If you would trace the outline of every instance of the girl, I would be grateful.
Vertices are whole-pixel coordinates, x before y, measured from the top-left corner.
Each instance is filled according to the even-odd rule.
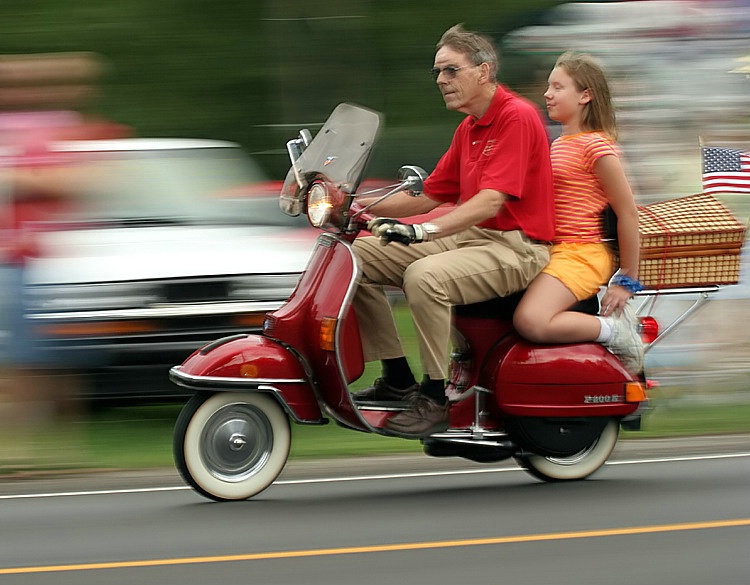
[[[548,79],[548,88],[544,95],[549,117],[562,124],[562,135],[551,145],[551,158],[554,177],[556,228],[549,264],[529,286],[515,313],[514,322],[518,331],[529,340],[541,343],[600,342],[620,358],[630,371],[637,374],[642,371],[644,358],[643,345],[636,328],[636,318],[627,302],[641,287],[638,281],[639,247],[638,214],[634,198],[618,155],[615,115],[606,76],[601,66],[589,55],[567,52],[559,57]],[[616,215],[620,263],[619,271],[610,279],[615,269],[616,256],[604,239],[602,216],[608,204]],[[602,298],[600,317],[569,310],[576,302],[592,296],[609,280],[609,285]]]

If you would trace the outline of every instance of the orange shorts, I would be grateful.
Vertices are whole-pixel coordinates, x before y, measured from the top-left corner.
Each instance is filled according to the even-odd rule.
[[[542,272],[550,275],[561,281],[575,296],[578,301],[591,297],[599,291],[600,287],[606,284],[616,269],[616,257],[608,245],[604,243],[572,243],[564,242],[552,246],[550,253],[550,261]]]

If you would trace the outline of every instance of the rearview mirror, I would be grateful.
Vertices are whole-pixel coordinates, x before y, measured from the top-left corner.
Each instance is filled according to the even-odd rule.
[[[424,182],[428,176],[425,170],[420,167],[412,165],[404,165],[399,169],[397,177],[403,184],[403,190],[407,192],[409,195],[418,196],[423,192],[424,186]]]
[[[298,138],[287,141],[287,149],[292,165],[299,159],[306,148],[308,147],[312,140],[312,136],[309,130],[305,129],[300,130]]]

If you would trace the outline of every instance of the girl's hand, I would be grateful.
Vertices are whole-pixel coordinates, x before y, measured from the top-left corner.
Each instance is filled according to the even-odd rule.
[[[634,296],[630,291],[623,287],[618,285],[613,285],[608,287],[602,298],[600,312],[601,316],[607,317],[613,314],[620,315],[628,301]]]

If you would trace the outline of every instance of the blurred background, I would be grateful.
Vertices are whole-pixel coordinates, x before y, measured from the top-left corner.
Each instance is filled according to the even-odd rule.
[[[750,0],[651,0],[565,3],[551,0],[510,0],[492,3],[458,3],[440,0],[419,4],[380,0],[257,0],[241,3],[218,0],[123,0],[117,3],[83,0],[65,4],[52,0],[5,0],[0,6],[0,148],[10,148],[2,168],[36,156],[32,166],[76,167],[78,184],[89,197],[112,178],[90,166],[55,157],[81,148],[56,146],[51,160],[39,141],[98,140],[91,153],[115,151],[101,140],[184,138],[218,142],[200,144],[212,162],[190,163],[216,175],[218,151],[222,169],[230,158],[238,183],[221,185],[225,194],[254,184],[253,195],[276,197],[274,182],[283,179],[289,165],[284,144],[305,126],[315,133],[338,102],[353,101],[385,113],[385,129],[370,168],[370,176],[390,178],[402,163],[418,164],[430,170],[447,147],[462,115],[447,111],[429,74],[436,44],[444,30],[459,22],[491,36],[502,52],[501,81],[543,106],[546,78],[558,54],[569,49],[587,51],[602,59],[612,79],[627,167],[639,204],[701,192],[700,143],[750,149]],[[662,382],[664,399],[694,403],[749,401],[750,335],[744,324],[750,305],[747,258],[744,254],[741,285],[727,288],[649,357],[650,372]],[[90,407],[67,408],[88,383],[62,364],[45,364],[46,388],[32,394],[16,375],[11,359],[4,377],[8,404],[40,396],[53,406],[27,420],[49,420],[49,412],[72,410],[79,419]],[[303,226],[270,223],[297,244],[285,273],[268,275],[269,267],[236,270],[241,279],[259,272],[265,277],[244,286],[251,301],[279,301],[288,292],[305,261],[310,236]],[[131,280],[191,281],[191,289],[179,288],[179,301],[205,301],[200,295],[229,295],[241,285],[204,279],[210,270],[193,265],[191,273],[166,273],[175,260],[152,256],[149,275],[127,277]],[[128,181],[100,191],[117,192],[117,220],[160,222],[177,218],[129,208]],[[724,194],[720,197],[746,225],[750,214],[750,195]],[[115,267],[126,251],[145,246],[143,232],[129,232],[108,264]],[[123,382],[122,369],[107,369],[135,394],[165,397],[141,381]],[[137,161],[176,151],[159,143],[139,143]],[[174,195],[180,188],[159,177],[168,209],[187,204]],[[689,300],[664,299],[664,317],[676,315]],[[169,331],[201,328],[201,335],[225,332],[207,327],[205,322],[176,325]],[[184,241],[173,232],[148,241],[152,251],[163,243]],[[199,343],[195,335],[170,348],[188,355],[187,345]],[[217,195],[213,186],[194,209],[201,209]],[[169,180],[195,183],[194,175],[173,173]],[[40,279],[40,284],[84,284],[87,278],[67,282]],[[248,213],[248,224],[264,223],[257,211]],[[184,143],[177,150],[178,159],[195,148]],[[268,238],[283,239],[265,231],[260,248],[268,249]],[[142,163],[146,178],[153,178],[153,163]],[[160,204],[159,194],[136,201]],[[275,296],[258,296],[257,287],[274,291]],[[166,381],[165,364],[158,364],[157,376]],[[44,288],[65,298],[71,290]],[[113,220],[111,206],[104,205],[107,222]],[[40,214],[33,221],[46,222],[53,216]],[[111,297],[130,296],[119,289]]]
[[[746,0],[655,0],[563,3],[551,0],[511,0],[494,4],[468,3],[462,6],[443,0],[420,7],[397,2],[364,0],[324,0],[312,3],[301,0],[237,2],[197,0],[169,0],[157,3],[132,0],[111,7],[87,0],[64,7],[51,0],[37,0],[32,8],[23,2],[10,0],[0,6],[4,33],[0,39],[0,54],[88,51],[99,56],[97,85],[89,88],[78,106],[134,128],[139,135],[223,139],[239,142],[275,178],[283,177],[287,164],[282,145],[302,125],[319,125],[338,102],[350,100],[386,113],[386,130],[373,173],[390,175],[404,160],[416,159],[427,167],[442,153],[461,114],[446,113],[429,73],[435,44],[444,30],[458,22],[492,36],[503,51],[502,80],[541,104],[548,71],[558,53],[570,47],[590,51],[604,60],[614,80],[623,134],[640,193],[647,195],[693,193],[699,186],[698,168],[686,159],[696,156],[698,136],[745,139],[750,93],[748,89],[750,6]],[[669,162],[670,172],[661,169],[662,162]]]

